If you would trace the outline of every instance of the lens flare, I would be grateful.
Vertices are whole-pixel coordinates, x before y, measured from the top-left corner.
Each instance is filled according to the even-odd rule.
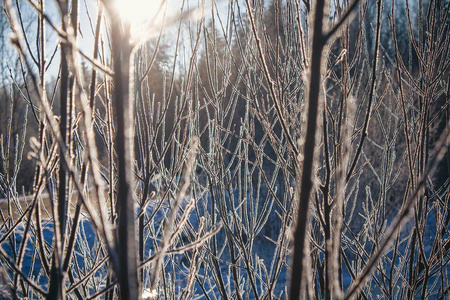
[[[165,8],[166,0],[115,0],[115,6],[119,15],[120,15],[123,21],[128,23],[131,27],[132,33],[140,34],[142,33],[138,31],[142,31],[150,29],[149,28],[158,26],[162,21],[163,16]]]

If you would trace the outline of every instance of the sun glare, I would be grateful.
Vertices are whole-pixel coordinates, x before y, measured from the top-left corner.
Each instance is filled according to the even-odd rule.
[[[161,20],[164,10],[164,0],[115,0],[116,8],[123,21],[127,22],[136,30],[146,25],[154,25],[158,24]]]
[[[180,13],[180,5],[185,1],[175,0],[113,0],[118,14],[124,22],[126,22],[130,25],[131,33],[131,38],[133,42],[138,43],[153,38],[160,32],[161,26],[171,25],[178,15],[181,19],[187,17],[191,20],[196,20],[204,17],[204,5],[195,5],[195,1],[187,0],[187,4],[183,4],[182,7],[183,13]]]

